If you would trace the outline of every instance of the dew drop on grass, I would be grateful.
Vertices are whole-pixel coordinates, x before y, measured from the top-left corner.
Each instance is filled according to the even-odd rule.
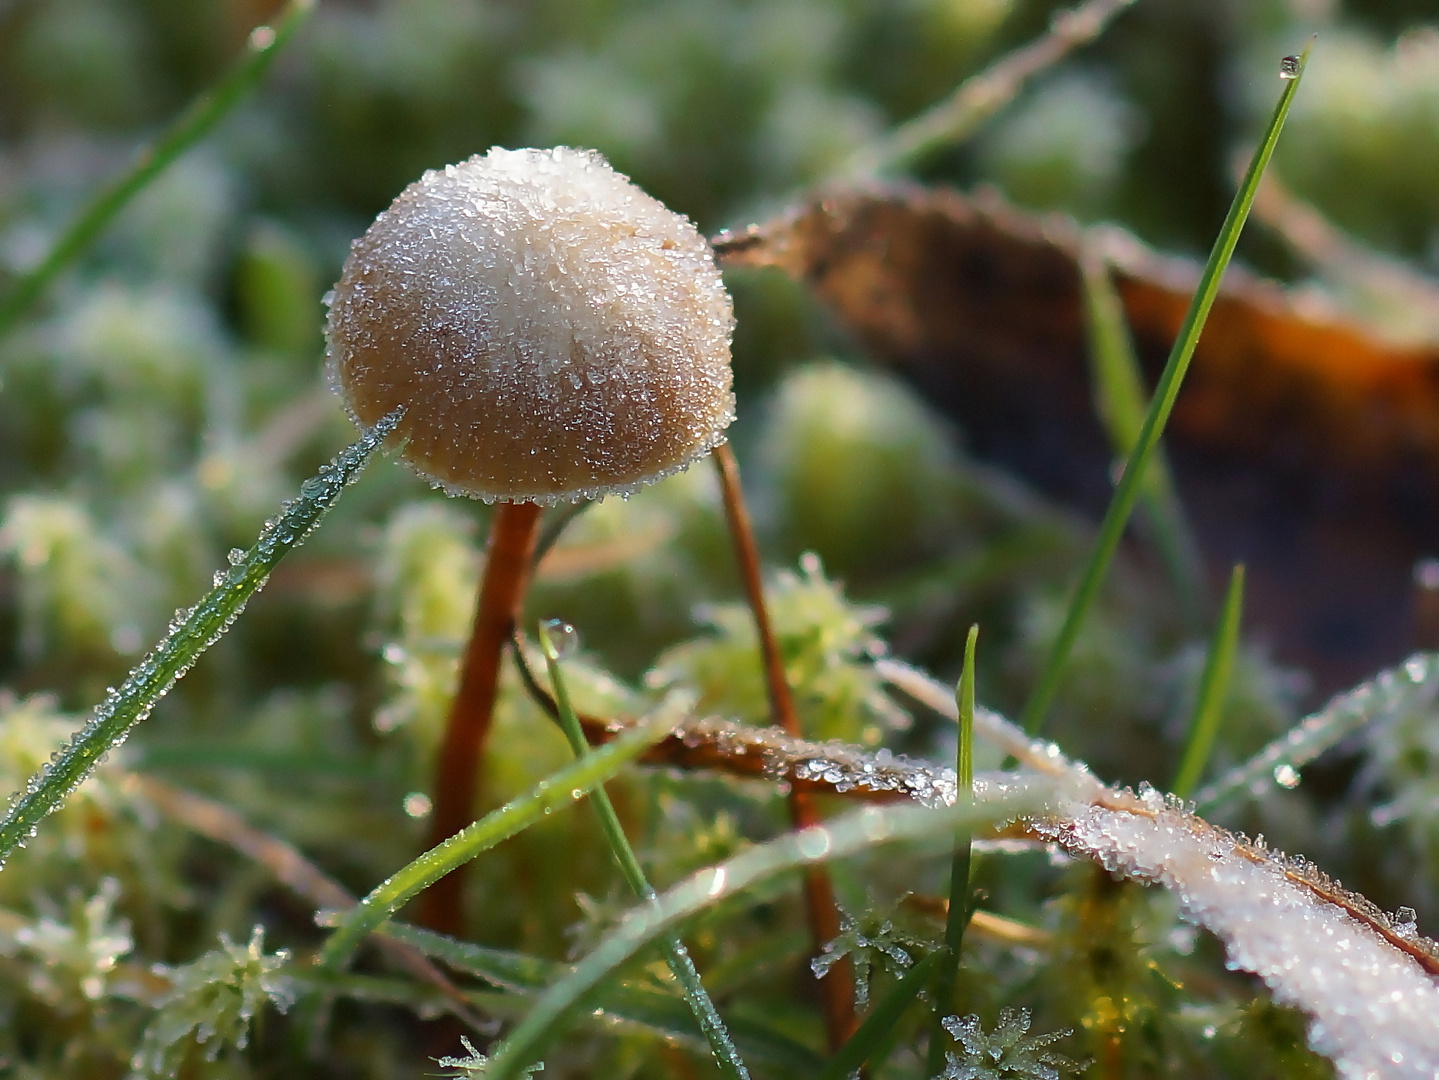
[[[557,659],[564,659],[573,655],[578,651],[580,643],[579,633],[571,624],[559,619],[544,620],[542,626],[552,645]]]
[[[1282,58],[1280,65],[1280,78],[1286,80],[1292,80],[1297,78],[1299,74],[1301,61],[1299,56],[1295,55],[1289,55]]]
[[[1300,774],[1290,765],[1286,763],[1276,767],[1273,774],[1276,782],[1281,786],[1287,789],[1294,789],[1300,784]]]

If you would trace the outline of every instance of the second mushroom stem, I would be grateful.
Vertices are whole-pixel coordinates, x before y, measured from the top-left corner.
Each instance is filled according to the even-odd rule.
[[[522,503],[498,503],[492,523],[475,619],[461,667],[460,680],[450,710],[436,765],[435,798],[429,846],[443,842],[472,822],[478,772],[492,722],[504,649],[525,597],[543,509],[537,503]],[[432,929],[458,937],[463,931],[463,877],[459,869],[432,885],[425,894],[421,920]]]
[[[719,477],[725,511],[746,593],[756,624],[771,710],[776,723],[792,736],[803,737],[791,690],[770,621],[764,595],[760,562],[753,527],[743,495],[737,462],[728,444],[723,442],[710,452]],[[834,964],[818,983],[830,1050],[835,1052],[849,1037],[855,1029],[853,966],[847,957]],[[840,920],[831,879],[825,867],[817,864],[804,870],[805,902],[816,955],[840,934]],[[819,817],[811,793],[792,789],[788,795],[793,826],[801,829],[818,823]]]

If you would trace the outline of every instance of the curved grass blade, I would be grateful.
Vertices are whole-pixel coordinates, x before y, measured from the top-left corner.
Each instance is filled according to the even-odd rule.
[[[905,123],[883,138],[877,146],[858,153],[850,171],[862,173],[896,171],[918,163],[934,152],[960,142],[1011,101],[1033,78],[1054,66],[1070,52],[1098,37],[1115,17],[1135,0],[1088,0],[1076,8],[1056,14],[1046,34],[1004,56],[980,72],[965,80],[949,97]]]
[[[1085,305],[1087,341],[1098,412],[1116,456],[1126,458],[1133,450],[1143,425],[1146,397],[1139,363],[1127,325],[1123,305],[1102,254],[1091,245],[1081,254],[1080,266]],[[1184,514],[1163,449],[1157,446],[1139,494],[1150,524],[1154,545],[1172,580],[1186,625],[1196,631],[1201,625],[1202,570],[1198,551]]]
[[[0,866],[94,769],[107,753],[119,744],[239,615],[250,597],[261,588],[277,563],[308,536],[401,418],[402,410],[394,411],[300,486],[300,496],[283,508],[280,515],[267,524],[256,543],[225,571],[216,572],[214,588],[189,610],[178,612],[166,637],[96,709],[93,717],[56,757],[31,778],[0,824]]]
[[[748,1080],[748,1072],[683,943],[677,935],[669,935],[662,941],[667,961],[722,1072],[735,1080]],[[591,800],[599,819],[602,831],[625,880],[639,900],[652,903],[656,895],[624,833],[622,825],[606,792],[600,785],[592,793]],[[588,744],[572,705],[561,669],[559,653],[544,623],[538,627],[538,636],[554,692],[560,725],[574,753],[581,757],[588,751]]]
[[[943,1070],[948,1036],[941,1021],[949,1013],[962,957],[963,939],[972,909],[970,883],[972,836],[967,827],[956,831],[952,861],[949,902],[946,920],[945,953],[935,977],[935,1013],[927,1060],[929,1074],[936,1075]],[[959,727],[958,734],[956,802],[963,809],[973,805],[973,741],[975,702],[975,653],[979,627],[975,625],[970,628],[966,642],[962,675],[956,694]]]
[[[456,970],[478,977],[514,995],[513,1013],[522,1013],[522,1002],[532,999],[573,970],[570,965],[462,941],[418,927],[390,921],[380,933],[410,946]],[[628,984],[607,987],[593,999],[600,1023],[619,1022],[644,1028],[663,1039],[679,1039],[698,1048],[707,1046],[687,1002],[662,989]],[[762,1023],[738,1018],[728,1024],[737,1049],[748,1059],[787,1076],[815,1076],[823,1066],[823,1060],[810,1049]]]
[[[1301,81],[1309,50],[1307,46],[1292,72],[1284,70],[1284,88],[1215,243],[1158,384],[1137,439],[1099,529],[1099,533],[1072,598],[1063,625],[1051,647],[1039,679],[1022,714],[1021,725],[1031,736],[1038,733],[1055,696],[1074,642],[1103,581],[1124,532],[1222,279]]]
[[[947,950],[942,948],[917,962],[872,1010],[848,1041],[825,1065],[817,1080],[847,1080],[865,1065],[876,1066],[889,1047],[895,1025],[933,976],[935,969],[947,956]]]
[[[140,152],[128,170],[99,191],[66,230],[41,263],[16,281],[9,295],[0,300],[0,336],[4,336],[27,307],[40,296],[46,287],[96,239],[120,211],[181,155],[207,135],[254,88],[315,6],[315,0],[289,0],[274,24],[256,27],[249,36],[244,56],[220,81],[200,95],[153,143]]]
[[[1428,653],[1412,655],[1407,661],[1338,696],[1249,759],[1195,794],[1196,811],[1205,814],[1243,792],[1259,793],[1276,783],[1276,772],[1286,768],[1297,770],[1357,730],[1370,724],[1382,723],[1418,709],[1432,716],[1439,701],[1439,654]]]
[[[541,781],[533,790],[494,811],[412,861],[380,885],[343,916],[320,952],[320,966],[339,970],[362,941],[418,893],[465,862],[542,819],[547,811],[568,806],[638,757],[670,730],[666,723],[640,724],[619,738]]]
[[[1181,798],[1187,798],[1202,776],[1212,751],[1227,697],[1239,641],[1242,616],[1245,571],[1244,564],[1237,564],[1234,569],[1203,671],[1185,750],[1170,790]]]
[[[1032,791],[1005,791],[971,809],[932,809],[909,806],[864,809],[829,824],[796,831],[744,852],[718,866],[702,870],[648,904],[633,910],[568,976],[544,994],[533,1009],[489,1059],[486,1080],[512,1080],[532,1063],[572,1010],[589,1001],[593,990],[646,946],[705,909],[772,876],[831,859],[842,858],[885,843],[924,839],[953,833],[955,829],[1006,818],[1036,807],[1040,801]]]

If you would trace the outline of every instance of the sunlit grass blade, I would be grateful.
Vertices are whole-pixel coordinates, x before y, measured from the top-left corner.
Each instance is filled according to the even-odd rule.
[[[1180,765],[1171,786],[1173,793],[1186,799],[1202,777],[1211,754],[1226,702],[1239,642],[1242,617],[1245,567],[1238,563],[1234,569],[1204,667]]]
[[[941,149],[960,142],[1012,100],[1033,78],[1054,66],[1069,53],[1099,36],[1112,20],[1135,0],[1089,0],[1075,8],[1055,14],[1047,33],[1017,49],[964,81],[951,95],[889,133],[882,141],[857,155],[849,171],[863,173],[903,170]]]
[[[952,859],[949,904],[946,918],[945,953],[935,977],[935,1013],[928,1054],[928,1072],[936,1076],[944,1067],[944,1051],[948,1038],[941,1021],[949,1012],[962,959],[963,941],[971,910],[970,880],[972,837],[970,830],[962,826],[956,833]],[[970,628],[966,641],[963,668],[956,695],[958,714],[958,740],[956,782],[956,800],[959,807],[966,810],[973,805],[973,738],[975,703],[975,654],[979,627],[975,625]]]
[[[1307,47],[1291,76],[1286,71],[1282,93],[1225,220],[1155,390],[1138,437],[1101,524],[1097,538],[1072,597],[1063,624],[1048,653],[1039,678],[1020,719],[1024,729],[1032,735],[1038,733],[1056,694],[1077,635],[1098,593],[1140,493],[1147,470],[1168,419],[1224,273],[1230,261],[1242,229],[1300,83],[1308,53]]]
[[[1197,812],[1207,813],[1243,792],[1258,793],[1271,788],[1286,769],[1293,773],[1354,732],[1369,725],[1388,724],[1410,713],[1431,717],[1439,700],[1439,654],[1421,653],[1336,697],[1248,760],[1195,793]]]
[[[343,916],[321,950],[320,965],[334,969],[342,967],[363,940],[417,894],[464,862],[541,820],[548,811],[572,805],[580,795],[589,792],[638,757],[668,732],[665,724],[641,725],[540,782],[534,789],[494,811],[400,869]]]
[[[911,806],[864,809],[828,824],[793,832],[748,850],[718,866],[702,870],[649,903],[636,908],[577,965],[572,974],[551,988],[490,1058],[486,1080],[511,1080],[538,1057],[572,1010],[587,1002],[593,990],[645,947],[700,912],[768,878],[826,860],[846,857],[882,844],[952,835],[955,829],[1009,817],[1039,806],[1037,789],[1024,794],[995,799],[969,809],[938,810]]]
[[[408,944],[452,969],[472,975],[509,992],[514,998],[508,1012],[495,1015],[522,1014],[528,1002],[572,970],[569,965],[507,950],[496,949],[462,941],[418,927],[390,922],[380,929],[382,934]],[[657,1038],[681,1040],[698,1048],[706,1045],[687,1001],[659,987],[624,984],[604,987],[593,999],[598,1024],[622,1023],[649,1030]],[[729,1022],[729,1030],[742,1055],[783,1075],[812,1076],[819,1072],[824,1062],[812,1050],[764,1024],[741,1018]],[[490,1001],[492,1013],[497,1003]]]
[[[1129,331],[1122,303],[1103,255],[1091,247],[1082,254],[1080,265],[1085,298],[1086,328],[1098,413],[1117,457],[1128,457],[1136,444],[1143,425],[1146,402],[1141,370]],[[1198,629],[1202,615],[1202,569],[1199,555],[1175,489],[1163,448],[1157,446],[1139,494],[1152,529],[1154,544],[1174,584],[1187,627]]]
[[[182,154],[206,136],[254,88],[315,6],[315,0],[290,0],[272,25],[256,27],[248,38],[245,54],[220,81],[200,95],[156,140],[139,153],[127,171],[98,191],[35,268],[20,277],[0,303],[0,336],[4,335],[28,306],[96,239],[116,215]]]
[[[747,1080],[748,1072],[684,945],[677,935],[669,935],[663,941],[667,962],[695,1016],[717,1062],[725,1075]],[[655,894],[626,836],[612,804],[602,786],[594,790],[591,798],[607,842],[624,878],[638,899],[653,902]],[[559,653],[546,623],[538,627],[538,638],[545,658],[555,698],[560,724],[571,747],[577,756],[583,756],[589,747],[572,706],[561,668]]]
[[[941,948],[917,962],[870,1012],[863,1022],[841,1049],[827,1062],[817,1080],[848,1080],[857,1071],[867,1064],[874,1066],[887,1051],[897,1023],[933,976],[935,969],[947,955],[947,950]]]
[[[397,409],[302,484],[299,497],[290,503],[265,528],[254,546],[236,557],[227,570],[216,572],[214,587],[189,611],[178,612],[166,637],[130,673],[119,688],[110,691],[87,724],[45,768],[33,776],[0,823],[0,866],[93,770],[110,750],[116,747],[240,614],[250,597],[261,588],[278,562],[308,536],[402,417]]]

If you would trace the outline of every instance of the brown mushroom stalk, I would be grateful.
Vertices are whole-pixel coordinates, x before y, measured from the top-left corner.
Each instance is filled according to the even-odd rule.
[[[804,736],[769,617],[763,589],[760,560],[751,520],[743,495],[737,460],[727,443],[716,446],[710,453],[718,474],[726,516],[748,600],[755,620],[771,710],[775,724],[796,739]],[[854,971],[848,956],[837,961],[818,982],[830,1051],[837,1051],[855,1030]],[[825,865],[808,866],[803,877],[806,909],[816,955],[842,932],[832,882]],[[807,828],[820,820],[811,792],[791,786],[788,797],[792,822],[797,829]]]
[[[543,509],[536,503],[503,503],[498,505],[491,527],[486,562],[470,638],[463,658],[459,680],[436,761],[435,794],[429,845],[436,846],[472,822],[478,776],[493,719],[504,647],[521,615]],[[424,895],[421,921],[433,929],[456,937],[463,932],[462,876],[454,872],[432,885]]]

